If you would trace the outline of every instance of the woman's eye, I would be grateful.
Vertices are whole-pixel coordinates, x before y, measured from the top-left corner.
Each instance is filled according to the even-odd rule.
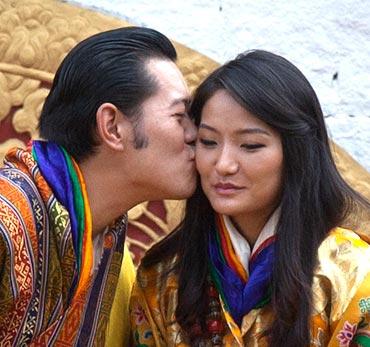
[[[213,146],[217,144],[216,142],[212,140],[204,139],[200,138],[199,141],[202,145],[207,146]]]
[[[245,149],[250,151],[255,150],[266,146],[262,144],[244,144],[240,146],[243,148],[245,148]]]

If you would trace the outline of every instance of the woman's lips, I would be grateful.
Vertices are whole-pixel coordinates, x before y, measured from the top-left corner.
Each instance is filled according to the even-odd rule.
[[[241,190],[243,187],[238,186],[231,183],[218,183],[213,186],[215,190],[218,194],[225,195],[229,195]]]

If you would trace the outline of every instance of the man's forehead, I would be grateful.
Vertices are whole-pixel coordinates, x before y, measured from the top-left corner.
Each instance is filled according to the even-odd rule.
[[[179,106],[183,106],[187,107],[190,101],[190,93],[188,87],[182,74],[175,63],[169,60],[163,59],[150,59],[147,64],[148,71],[156,81],[157,89],[152,98],[157,99],[157,107],[169,108]]]
[[[162,86],[171,85],[178,88],[180,90],[185,88],[188,94],[188,88],[183,75],[175,63],[169,60],[163,59],[162,60],[158,59],[152,59],[148,61],[147,66],[148,72],[156,79],[158,84]]]

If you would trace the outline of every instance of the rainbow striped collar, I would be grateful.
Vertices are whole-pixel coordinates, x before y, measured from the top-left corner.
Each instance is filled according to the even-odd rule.
[[[69,214],[71,225],[71,230],[76,259],[76,277],[74,281],[76,290],[71,290],[71,296],[75,297],[88,286],[93,265],[92,219],[87,193],[86,186],[81,172],[78,165],[72,157],[60,146],[52,142],[40,141],[32,141],[32,154],[37,163],[41,173],[53,192],[58,201],[66,208]]]
[[[234,249],[233,242],[223,216],[216,214],[215,221],[209,233],[208,254],[209,252],[209,267],[212,278],[227,309],[237,324],[241,324],[243,317],[252,309],[264,306],[270,299],[270,286],[272,278],[275,244],[275,230],[280,212],[278,209],[272,216],[266,225],[270,230],[261,234],[261,240],[258,240],[248,260],[247,270],[243,265],[241,258]]]

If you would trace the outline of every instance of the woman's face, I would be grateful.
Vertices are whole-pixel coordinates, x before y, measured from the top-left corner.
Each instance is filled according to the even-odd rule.
[[[203,107],[196,146],[196,163],[201,179],[201,185],[213,208],[216,212],[237,218],[269,216],[279,204],[282,182],[283,160],[283,153],[280,135],[272,128],[241,107],[225,90],[219,90],[209,99]]]

